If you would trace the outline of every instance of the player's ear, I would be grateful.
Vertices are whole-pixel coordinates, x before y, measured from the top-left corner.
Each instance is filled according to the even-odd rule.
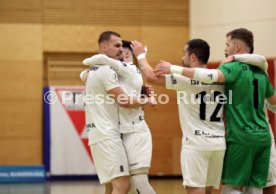
[[[241,49],[241,44],[238,40],[235,45],[235,52],[238,53],[239,53],[239,52]]]
[[[103,42],[98,46],[100,46],[100,50],[104,51],[107,50],[107,42],[105,41]]]
[[[190,56],[190,60],[193,62],[198,58],[196,56],[193,52]]]

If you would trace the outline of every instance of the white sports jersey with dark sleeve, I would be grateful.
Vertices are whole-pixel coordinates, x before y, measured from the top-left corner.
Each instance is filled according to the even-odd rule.
[[[219,150],[226,150],[225,139],[225,131],[223,119],[223,103],[226,101],[223,98],[224,90],[224,86],[219,83],[208,84],[193,80],[180,75],[172,74],[170,75],[165,75],[166,85],[166,89],[172,89],[177,91],[177,101],[178,105],[179,113],[180,124],[182,129],[183,134],[182,141],[182,146],[185,148],[202,151]]]
[[[85,103],[86,121],[86,129],[88,133],[89,141],[89,145],[96,143],[103,140],[109,139],[120,136],[118,121],[118,105],[112,97],[106,92],[117,87],[120,87],[118,80],[118,76],[116,72],[112,68],[108,66],[95,66],[90,69],[86,84],[86,99]]]

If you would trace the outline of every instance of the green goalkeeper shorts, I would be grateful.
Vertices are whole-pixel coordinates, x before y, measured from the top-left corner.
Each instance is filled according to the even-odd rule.
[[[259,146],[250,146],[242,145],[230,142],[231,143],[227,143],[227,147],[224,159],[223,171],[222,176],[222,183],[231,185],[236,186],[245,186],[260,187],[264,187],[266,184],[268,173],[269,167],[270,153],[271,145]]]

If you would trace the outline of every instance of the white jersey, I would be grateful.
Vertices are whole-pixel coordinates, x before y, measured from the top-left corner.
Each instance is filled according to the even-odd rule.
[[[118,105],[113,98],[109,97],[111,96],[107,94],[107,91],[120,86],[118,80],[118,76],[116,72],[112,68],[108,66],[94,66],[89,72],[88,77],[86,83],[86,99],[85,101],[86,129],[88,133],[89,145],[108,139],[120,136],[119,128],[118,113]]]
[[[127,63],[123,63],[119,65],[122,66],[114,69],[119,69],[115,72],[117,72],[119,76],[119,80],[120,84],[126,93],[130,96],[139,96],[141,93],[142,86],[143,84],[143,80],[141,74],[139,70],[136,66],[135,64]],[[144,120],[144,112],[142,108],[142,107],[131,109],[130,109],[119,107],[119,119],[120,123],[119,127],[121,133],[138,132],[146,131],[149,128]]]
[[[194,80],[188,78],[180,75],[170,74],[172,75],[166,75],[166,89],[172,89],[177,91],[177,100],[179,112],[179,116],[181,128],[183,133],[182,142],[182,146],[185,148],[202,151],[221,150],[226,149],[225,140],[225,129],[223,119],[223,104],[215,102],[217,101],[222,102],[221,98],[224,93],[224,86],[220,83],[207,84]]]

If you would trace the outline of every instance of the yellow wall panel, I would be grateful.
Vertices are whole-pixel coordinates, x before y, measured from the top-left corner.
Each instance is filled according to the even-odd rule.
[[[37,138],[41,140],[42,136],[42,100],[38,99],[36,100],[30,99],[32,100],[19,99],[21,100],[0,100],[1,109],[0,118],[1,116],[0,128],[1,132],[0,134],[0,138],[12,138],[10,137],[17,138]],[[3,152],[3,150],[0,151]]]
[[[42,163],[42,143],[41,138],[0,138],[0,145],[1,149],[0,156],[0,164],[3,165],[41,165]]]
[[[1,73],[0,80],[1,84],[0,85],[0,99],[16,99],[19,101],[23,99],[41,99],[42,95],[42,67],[42,62],[24,61],[0,61]]]
[[[79,24],[102,25],[148,25],[179,26],[188,25],[189,21],[188,14],[189,16],[189,4],[188,0],[175,0],[171,1],[163,0],[149,0],[145,1],[137,0],[115,0],[117,1],[109,0],[104,1],[98,0],[89,1],[91,0],[58,0],[60,1],[52,0],[1,0],[0,23],[30,23],[65,24]]]
[[[37,24],[38,25],[32,24],[34,25],[28,24],[30,25],[24,24],[0,24],[0,30],[1,34],[0,39],[0,61],[42,61],[42,40],[41,35],[42,37],[41,25]]]
[[[109,30],[115,31],[121,34],[122,39],[137,40],[142,42],[147,45],[149,49],[148,58],[150,62],[157,62],[161,59],[166,59],[174,63],[180,64],[183,53],[183,49],[185,44],[188,39],[189,33],[188,27],[184,27],[144,26],[145,27],[137,26],[120,26],[122,27],[114,26],[98,26],[94,27],[90,26],[70,25],[43,25],[43,50],[47,52],[52,52],[56,51],[63,52],[98,52],[98,44],[97,42],[99,34],[104,31]]]
[[[140,38],[140,27],[130,26],[100,26],[78,25],[43,25],[43,51],[46,52],[98,52],[98,38],[101,32],[110,30],[115,31],[121,34],[122,38],[127,37],[128,39],[135,38],[137,39]]]
[[[1,148],[0,157],[0,165],[7,165],[42,164],[42,123],[42,104],[41,100],[29,100],[19,99],[17,100],[0,100],[1,111],[0,115],[1,119],[0,126],[1,131],[0,136],[0,144]]]
[[[188,25],[189,18],[187,17],[189,13],[188,10],[189,5],[188,0],[175,0],[171,1],[163,0],[149,0],[145,1],[137,0],[115,0],[117,1],[109,0],[104,1],[98,0],[81,0],[77,1],[71,0],[61,0],[57,1],[53,0],[43,0],[43,23],[52,24],[79,24],[102,25],[116,25],[120,26],[125,25],[148,25],[179,26]]]
[[[19,0],[1,0],[0,5],[1,10],[0,13],[0,22],[3,23],[40,23],[42,18],[42,11],[41,13],[42,7],[42,0],[23,0],[25,1]]]
[[[141,31],[142,35],[142,39],[143,43],[148,45],[149,52],[148,53],[148,57],[150,62],[159,62],[161,59],[166,60],[173,63],[179,64],[181,63],[181,59],[183,55],[183,51],[185,44],[189,38],[189,29],[187,26],[179,27],[169,27],[155,26],[151,27],[147,26],[143,26]]]

